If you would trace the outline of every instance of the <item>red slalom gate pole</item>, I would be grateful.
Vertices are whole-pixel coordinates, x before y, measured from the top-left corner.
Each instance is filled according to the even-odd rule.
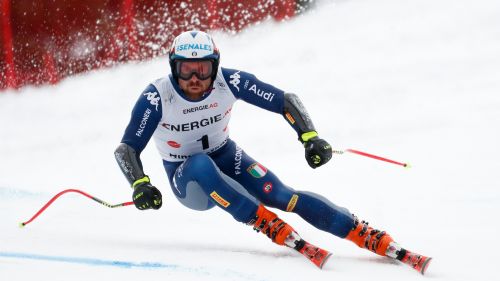
[[[11,12],[11,5],[10,0],[1,0],[0,4],[1,8],[0,12],[1,18],[1,22],[3,27],[2,34],[4,47],[3,49],[5,57],[6,67],[6,82],[7,88],[17,88],[18,85],[17,80],[14,60],[13,41],[11,21],[10,10]]]
[[[332,152],[338,154],[342,154],[347,152],[363,156],[382,161],[398,165],[406,168],[410,168],[411,167],[408,163],[404,163],[396,161],[386,158],[368,153],[353,149],[348,149],[344,150],[332,150]]]
[[[80,190],[74,189],[67,189],[62,191],[57,194],[46,203],[36,214],[27,221],[23,222],[18,225],[21,227],[23,227],[30,223],[34,220],[42,213],[56,200],[62,195],[66,193],[73,192],[78,193],[87,197],[107,207],[112,208],[113,208],[132,205],[135,203],[131,202],[126,202],[113,205],[110,204],[100,199],[86,193]]]
[[[123,38],[124,41],[128,39],[126,48],[126,54],[128,60],[136,60],[140,59],[138,52],[137,37],[136,27],[134,23],[135,12],[134,9],[134,0],[124,0],[122,6],[121,14],[122,18],[122,23],[121,21],[122,26],[125,26],[126,34],[123,34],[127,39]]]

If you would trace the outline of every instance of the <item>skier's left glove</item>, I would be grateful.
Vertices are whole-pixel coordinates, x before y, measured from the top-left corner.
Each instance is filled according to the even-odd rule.
[[[145,176],[145,177],[136,181],[133,185],[134,190],[133,195],[133,201],[135,206],[140,210],[155,209],[155,210],[161,208],[162,204],[162,195],[160,191],[149,182],[149,177]]]
[[[310,132],[312,133],[309,138],[308,138],[303,135],[301,140],[304,140],[305,153],[305,157],[310,167],[314,169],[321,166],[329,161],[332,157],[332,149],[330,144],[326,141],[318,137],[316,132]]]

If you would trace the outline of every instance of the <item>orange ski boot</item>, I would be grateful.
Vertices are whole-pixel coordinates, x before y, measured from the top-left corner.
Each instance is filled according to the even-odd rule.
[[[409,251],[403,248],[393,240],[393,238],[384,231],[380,231],[369,226],[368,222],[362,221],[360,222],[355,216],[355,226],[349,233],[346,238],[346,239],[351,241],[360,247],[367,249],[379,255],[396,259],[410,266],[422,274],[424,274],[432,258],[420,255]]]
[[[355,217],[355,226],[347,235],[346,239],[353,242],[361,248],[365,248],[382,256],[386,256],[386,250],[391,242],[393,242],[393,238],[384,231],[380,231],[369,226],[368,227],[368,222],[363,221],[361,222]]]
[[[298,251],[316,265],[317,267],[322,268],[328,258],[332,254],[325,250],[311,244],[302,239],[292,227],[282,220],[274,213],[265,208],[263,205],[259,205],[255,219],[248,223],[249,225],[253,225],[255,231],[263,233],[271,239],[274,243],[292,248]]]

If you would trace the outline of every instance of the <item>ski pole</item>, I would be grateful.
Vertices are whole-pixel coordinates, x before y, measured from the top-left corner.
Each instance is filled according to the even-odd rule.
[[[69,192],[73,192],[78,193],[87,197],[107,207],[112,208],[126,206],[135,204],[132,202],[126,202],[118,204],[112,205],[100,199],[86,193],[80,190],[74,189],[67,189],[60,192],[50,199],[32,218],[27,221],[23,222],[19,224],[19,227],[23,227],[30,223],[35,219],[43,212],[58,198],[62,195]]]
[[[390,159],[375,155],[364,152],[357,150],[352,149],[340,150],[333,150],[332,148],[332,153],[337,154],[342,154],[347,152],[351,153],[356,154],[374,159],[379,160],[398,165],[402,166],[406,168],[410,168],[411,167],[408,163],[404,163],[396,161]]]

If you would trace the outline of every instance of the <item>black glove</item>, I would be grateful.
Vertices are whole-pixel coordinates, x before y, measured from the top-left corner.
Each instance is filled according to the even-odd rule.
[[[305,157],[310,167],[314,169],[326,163],[331,159],[332,155],[332,150],[330,144],[324,140],[316,136],[310,139],[304,143],[305,151]]]
[[[137,184],[134,188],[133,197],[133,201],[136,207],[140,210],[155,209],[159,209],[162,205],[162,196],[159,190],[148,182],[144,182]]]

